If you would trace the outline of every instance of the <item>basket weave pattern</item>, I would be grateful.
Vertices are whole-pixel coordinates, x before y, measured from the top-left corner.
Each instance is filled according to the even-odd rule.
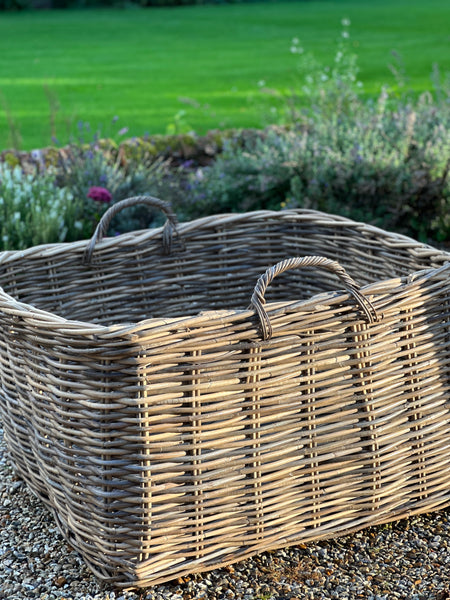
[[[97,576],[124,588],[141,587],[230,563],[268,549],[331,536],[450,504],[450,270],[449,255],[404,237],[323,213],[294,210],[214,216],[179,225],[173,236],[176,224],[98,241],[51,245],[0,254],[1,291],[0,296],[0,407],[9,451],[17,472],[52,510],[60,528]],[[162,237],[169,239],[170,253],[163,250]]]

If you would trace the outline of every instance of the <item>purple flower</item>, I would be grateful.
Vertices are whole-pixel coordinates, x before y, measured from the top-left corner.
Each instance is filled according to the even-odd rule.
[[[106,203],[110,203],[112,199],[111,193],[105,188],[97,186],[92,186],[89,190],[87,197],[92,199],[97,202]]]

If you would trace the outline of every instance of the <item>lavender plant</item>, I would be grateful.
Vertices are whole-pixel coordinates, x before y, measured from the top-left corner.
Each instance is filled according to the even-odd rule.
[[[194,173],[189,181],[191,202],[184,207],[192,214],[213,210],[251,210],[261,208],[308,207],[340,214],[406,233],[422,239],[432,238],[442,241],[450,237],[450,182],[448,177],[450,154],[450,89],[441,83],[433,93],[427,93],[417,98],[406,92],[400,95],[384,86],[377,99],[367,99],[362,92],[363,85],[358,78],[357,58],[349,49],[349,21],[345,19],[333,65],[321,68],[311,55],[306,57],[299,40],[292,40],[290,52],[301,56],[302,73],[301,84],[286,94],[279,93],[271,95],[279,102],[276,112],[283,126],[269,127],[261,136],[233,140],[225,144],[224,151],[211,166]],[[305,95],[310,103],[305,105]]]

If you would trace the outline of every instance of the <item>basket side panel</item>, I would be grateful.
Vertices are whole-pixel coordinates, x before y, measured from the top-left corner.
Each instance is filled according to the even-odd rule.
[[[250,342],[254,334],[248,327],[236,326],[234,331],[223,325],[206,324],[180,336],[171,348],[156,340],[142,357],[142,424],[148,457],[144,497],[149,509],[148,538],[137,570],[140,585],[168,579],[180,573],[208,569],[274,546],[318,535],[329,535],[354,519],[357,512],[361,475],[365,464],[361,454],[364,438],[359,418],[361,385],[352,345],[354,341],[351,326],[344,322],[329,323],[335,314],[334,309],[322,313],[323,324],[317,324],[317,315],[301,315],[301,336],[285,322],[270,343]]]
[[[272,312],[273,338],[264,344],[257,341],[246,323],[211,323],[178,333],[173,345],[157,340],[142,359],[143,426],[148,457],[144,486],[149,518],[148,538],[135,574],[140,585],[167,580],[184,573],[209,569],[267,549],[309,540],[335,536],[339,533],[447,506],[450,501],[450,460],[448,439],[450,434],[449,371],[449,286],[429,277],[415,283],[397,282],[397,287],[373,295],[381,318],[371,326],[364,324],[352,306],[321,302],[314,312],[280,310]]]
[[[23,345],[24,333],[24,321],[17,315],[1,312],[0,317],[0,356],[1,364],[0,375],[1,379],[0,410],[9,455],[18,474],[28,482],[35,493],[45,500],[47,499],[47,489],[45,484],[42,480],[33,446],[32,425],[33,408],[29,398],[28,374],[24,366],[24,349]]]
[[[11,364],[16,387],[14,392],[8,378],[9,371],[3,368],[2,413],[9,452],[18,473],[51,509],[64,536],[82,555],[89,566],[99,577],[112,581],[131,581],[134,577],[140,541],[136,541],[136,531],[142,531],[142,510],[140,506],[142,479],[140,437],[140,419],[137,398],[135,348],[127,342],[121,346],[118,340],[102,344],[94,336],[51,330],[36,323],[23,323],[15,327],[15,337],[9,336],[5,344],[10,355],[17,351]]]

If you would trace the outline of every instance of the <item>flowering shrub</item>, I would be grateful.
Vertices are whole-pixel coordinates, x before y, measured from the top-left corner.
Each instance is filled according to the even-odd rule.
[[[429,238],[442,242],[450,237],[450,158],[450,109],[422,101],[416,105],[399,105],[395,111],[381,111],[379,104],[344,119],[329,119],[293,130],[269,129],[264,136],[243,143],[229,142],[214,164],[193,174],[189,181],[191,201],[182,207],[191,217],[209,212],[251,210],[264,208],[305,207],[343,215],[411,235],[422,240]]]
[[[82,237],[87,238],[91,236],[97,223],[110,204],[129,197],[144,194],[159,195],[164,186],[168,171],[168,162],[156,158],[151,164],[142,165],[132,161],[121,161],[121,156],[117,155],[115,159],[102,150],[100,143],[95,135],[93,141],[89,144],[76,143],[71,146],[70,151],[61,157],[58,167],[57,184],[63,188],[68,188],[76,199],[83,203],[83,222]],[[111,226],[112,230],[119,233],[147,227],[152,218],[146,206],[137,206],[118,214],[113,220]]]
[[[187,184],[190,201],[183,204],[182,209],[190,217],[209,212],[251,210],[263,208],[306,207],[344,215],[408,234],[423,240],[430,238],[441,242],[450,238],[450,90],[437,86],[434,94],[426,93],[417,99],[406,93],[400,98],[384,87],[377,99],[367,99],[362,93],[363,85],[359,82],[356,57],[348,50],[349,20],[342,20],[343,34],[332,66],[322,68],[308,55],[302,64],[303,71],[300,85],[286,94],[271,90],[275,110],[272,115],[278,115],[281,126],[268,128],[262,136],[228,141],[215,163],[192,174]],[[304,50],[295,38],[289,51],[304,58]]]
[[[22,249],[39,244],[77,240],[83,227],[81,219],[81,205],[76,202],[68,189],[55,187],[55,176],[51,174],[37,176],[23,173],[19,167],[12,168],[6,164],[0,164],[0,246],[1,250],[16,249]]]

